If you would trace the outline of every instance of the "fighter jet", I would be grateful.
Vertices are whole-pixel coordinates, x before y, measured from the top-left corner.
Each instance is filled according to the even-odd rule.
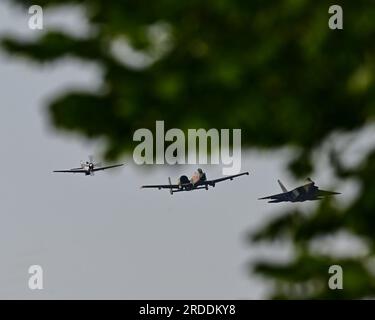
[[[140,188],[153,188],[161,190],[162,189],[169,189],[171,195],[177,192],[190,191],[204,189],[208,190],[209,186],[215,187],[217,183],[228,180],[232,180],[237,177],[245,175],[249,175],[249,172],[242,173],[235,175],[225,177],[212,180],[207,180],[206,174],[204,173],[202,169],[198,169],[190,180],[186,175],[181,176],[178,180],[177,184],[171,184],[171,178],[169,178],[169,184],[165,185],[145,185]]]
[[[121,164],[115,165],[102,167],[100,163],[94,163],[94,161],[93,156],[89,156],[89,161],[83,162],[85,161],[81,161],[81,167],[79,168],[75,168],[68,170],[57,170],[52,172],[57,173],[82,173],[86,175],[84,176],[94,176],[94,172],[101,171],[109,169],[123,166],[125,164]]]
[[[336,192],[320,190],[310,178],[306,178],[306,184],[290,191],[287,190],[279,179],[278,182],[283,192],[283,193],[270,196],[258,199],[259,200],[270,199],[269,203],[290,202],[302,202],[307,201],[322,200],[326,196],[330,196],[339,194],[341,193]]]

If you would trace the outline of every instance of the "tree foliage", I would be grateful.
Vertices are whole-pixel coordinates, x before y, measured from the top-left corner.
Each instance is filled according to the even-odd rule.
[[[289,167],[297,177],[305,176],[314,169],[311,159],[312,153],[334,132],[352,132],[372,123],[375,115],[374,77],[375,61],[375,7],[370,5],[368,0],[327,2],[323,0],[310,1],[304,0],[263,1],[257,0],[192,0],[186,1],[164,0],[151,1],[137,0],[109,1],[99,0],[39,0],[38,4],[46,8],[67,4],[80,4],[84,9],[92,31],[85,37],[79,38],[60,32],[48,32],[34,42],[25,42],[9,37],[2,38],[2,47],[10,53],[24,55],[42,63],[52,62],[66,56],[97,63],[103,70],[103,88],[98,93],[70,92],[55,99],[49,107],[50,118],[57,128],[78,132],[91,138],[107,138],[107,157],[114,158],[131,149],[133,132],[140,127],[154,130],[155,120],[165,120],[167,127],[190,128],[242,128],[243,142],[247,147],[266,148],[292,146],[299,150]],[[295,249],[295,258],[284,266],[262,260],[253,268],[259,273],[273,280],[275,284],[274,297],[331,298],[359,298],[375,295],[375,278],[368,266],[374,254],[375,206],[375,149],[360,165],[349,169],[341,164],[339,153],[332,151],[331,164],[341,179],[355,179],[360,183],[361,191],[357,198],[346,208],[340,208],[329,202],[323,202],[316,210],[308,215],[298,212],[287,212],[250,237],[253,241],[291,241]],[[361,259],[337,259],[312,252],[309,245],[316,238],[337,233],[342,229],[366,241],[370,253]],[[330,264],[343,265],[345,276],[344,291],[330,291],[327,286],[327,271]],[[340,4],[344,10],[344,30],[333,31],[328,28],[328,7],[333,4]],[[141,65],[119,59],[114,49],[116,43],[130,45],[145,62]],[[27,0],[11,0],[26,7],[34,4]]]

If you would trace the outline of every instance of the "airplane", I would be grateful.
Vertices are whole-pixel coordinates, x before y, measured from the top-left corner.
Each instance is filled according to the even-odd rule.
[[[316,186],[314,181],[309,178],[306,179],[306,184],[290,191],[287,190],[279,179],[278,182],[283,192],[283,193],[257,199],[261,200],[267,199],[272,200],[267,203],[291,202],[299,202],[321,200],[326,196],[330,196],[339,194],[341,193],[336,192],[321,190]]]
[[[86,175],[84,176],[94,176],[94,172],[101,171],[109,169],[123,166],[125,164],[121,164],[115,165],[102,167],[100,163],[94,163],[94,161],[93,156],[89,156],[89,161],[83,162],[85,161],[81,161],[81,167],[68,170],[57,170],[52,172],[57,173],[72,173],[76,174],[77,173],[82,173]]]
[[[242,173],[217,179],[211,180],[207,180],[206,174],[204,173],[202,169],[198,169],[190,180],[186,175],[181,176],[178,180],[177,184],[171,184],[171,178],[168,178],[170,184],[164,185],[145,185],[140,188],[153,188],[161,190],[162,189],[169,189],[171,195],[177,192],[190,191],[204,189],[208,190],[209,186],[215,187],[217,183],[228,180],[232,180],[237,177],[245,175],[249,175],[249,172]]]

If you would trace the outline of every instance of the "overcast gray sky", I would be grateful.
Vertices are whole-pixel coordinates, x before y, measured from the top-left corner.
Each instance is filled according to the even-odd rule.
[[[73,59],[42,66],[0,53],[0,146],[1,150],[0,215],[0,298],[37,299],[99,299],[179,299],[183,298],[208,299],[265,298],[267,287],[263,280],[248,274],[248,264],[256,257],[288,257],[288,249],[276,244],[273,249],[251,246],[244,241],[246,233],[291,206],[283,204],[276,206],[255,200],[259,197],[280,192],[275,180],[281,177],[289,188],[296,185],[284,168],[289,152],[262,153],[250,151],[243,153],[242,170],[251,172],[250,176],[231,182],[218,185],[215,190],[177,194],[171,197],[167,191],[139,190],[142,184],[166,183],[168,175],[175,179],[182,174],[190,175],[197,166],[156,166],[149,168],[135,166],[130,156],[124,159],[128,166],[91,177],[72,175],[53,175],[51,170],[75,167],[90,154],[100,154],[101,144],[87,141],[77,136],[54,131],[49,125],[46,110],[48,100],[71,88],[80,87],[94,90],[100,86],[100,68]],[[25,38],[37,36],[36,31],[28,30],[28,11],[12,9],[3,0],[0,5],[0,34],[12,32]],[[45,27],[64,26],[68,32],[83,32],[86,27],[79,14],[67,9],[64,13],[45,12]],[[44,272],[44,290],[35,292],[28,288],[28,267],[34,264],[42,265]],[[324,166],[317,176],[313,176],[321,185],[331,186],[329,172]],[[202,166],[210,178],[221,176],[222,166]],[[302,208],[311,209],[313,204],[306,203]],[[353,188],[341,186],[344,190]]]

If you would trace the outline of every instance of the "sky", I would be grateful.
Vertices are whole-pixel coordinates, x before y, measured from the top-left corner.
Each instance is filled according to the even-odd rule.
[[[72,88],[95,90],[100,87],[100,67],[72,59],[64,59],[56,63],[41,65],[0,52],[0,158],[1,164],[0,197],[0,299],[264,299],[269,291],[269,284],[249,271],[249,264],[261,258],[286,259],[291,257],[290,247],[275,242],[272,247],[249,244],[245,236],[282,212],[294,206],[289,204],[273,205],[256,200],[260,197],[281,192],[275,180],[280,179],[290,188],[299,185],[284,169],[291,153],[287,150],[261,152],[254,150],[244,150],[242,156],[242,171],[249,171],[250,175],[231,182],[221,184],[209,191],[181,193],[170,196],[167,191],[141,190],[140,185],[147,184],[166,183],[169,176],[175,181],[182,174],[191,175],[197,166],[138,166],[134,164],[131,155],[119,160],[125,162],[127,166],[97,174],[93,177],[53,174],[52,170],[76,167],[91,154],[99,156],[103,146],[100,141],[89,141],[79,136],[55,130],[50,124],[47,111],[48,101]],[[27,40],[40,35],[28,29],[28,14],[26,10],[11,8],[5,0],[0,5],[0,35],[11,33]],[[69,8],[59,11],[45,11],[45,30],[62,26],[66,32],[84,34],[86,26],[80,13]],[[44,289],[33,291],[28,288],[28,268],[34,264],[42,266],[44,274]],[[329,169],[322,160],[321,170],[313,178],[326,189],[334,185]],[[223,167],[219,165],[202,166],[209,178],[221,177]],[[355,185],[340,185],[341,190],[355,195]],[[306,210],[312,209],[315,204],[306,203],[297,207]],[[358,146],[366,145],[370,131]]]

